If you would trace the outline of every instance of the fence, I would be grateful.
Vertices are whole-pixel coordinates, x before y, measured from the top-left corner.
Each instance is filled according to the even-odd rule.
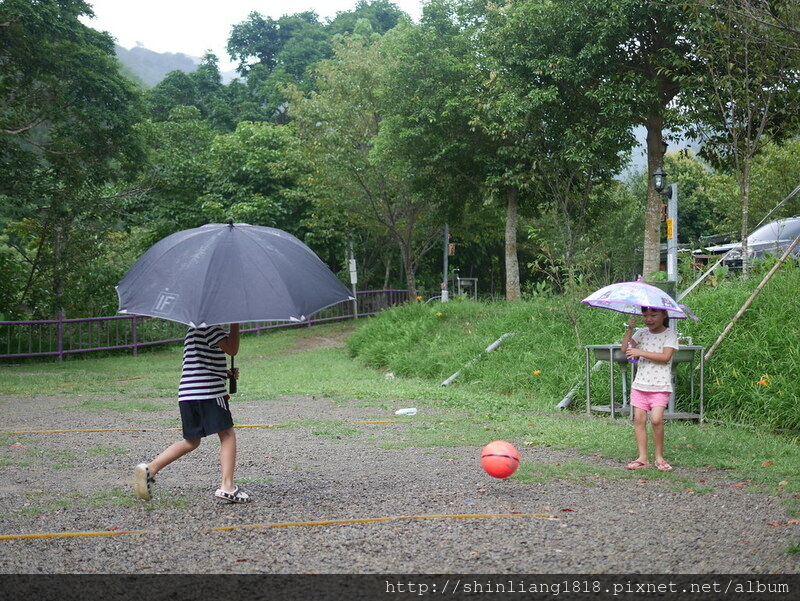
[[[56,357],[60,362],[65,356],[89,352],[131,349],[134,355],[142,348],[160,344],[182,341],[187,329],[186,325],[149,317],[132,315],[119,315],[108,317],[63,319],[32,321],[0,321],[0,359],[35,357]],[[317,323],[372,315],[385,308],[404,302],[407,298],[407,290],[357,291],[356,307],[353,301],[346,301],[325,309],[314,315],[312,319],[302,322],[254,322],[242,324],[242,332],[257,332],[282,327],[308,326]]]

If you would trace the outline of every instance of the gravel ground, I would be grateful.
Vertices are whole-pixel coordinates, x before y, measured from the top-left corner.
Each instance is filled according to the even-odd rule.
[[[386,441],[401,441],[414,418],[397,421],[392,411],[405,405],[390,400],[381,406],[308,397],[232,403],[236,425],[284,425],[237,429],[239,452],[237,478],[256,500],[245,506],[216,502],[218,442],[214,439],[158,474],[153,502],[135,500],[131,487],[132,466],[151,458],[179,436],[176,403],[165,399],[162,410],[144,413],[70,411],[75,399],[0,397],[4,424],[0,439],[0,489],[4,503],[0,519],[0,566],[0,574],[182,573],[465,574],[703,574],[798,574],[799,556],[785,551],[798,541],[798,524],[788,516],[781,497],[753,492],[714,469],[678,469],[665,477],[606,479],[599,477],[577,481],[550,480],[538,485],[490,478],[479,468],[477,448],[383,448]],[[574,460],[623,469],[617,461],[518,444],[522,461],[554,465]],[[111,535],[30,538],[24,534],[107,533]],[[108,431],[27,433],[55,429]],[[687,490],[686,481],[695,482],[698,493]]]

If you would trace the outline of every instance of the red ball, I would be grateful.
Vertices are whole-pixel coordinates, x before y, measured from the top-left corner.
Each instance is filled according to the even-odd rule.
[[[517,470],[520,461],[517,449],[511,444],[505,441],[499,440],[490,443],[483,448],[481,455],[481,464],[483,468],[490,476],[501,479],[506,478],[513,474]]]

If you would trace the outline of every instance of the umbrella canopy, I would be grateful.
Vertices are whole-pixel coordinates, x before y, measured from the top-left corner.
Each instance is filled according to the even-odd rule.
[[[116,287],[119,298],[119,312],[157,317],[197,327],[252,321],[304,321],[312,314],[332,305],[354,298],[349,290],[308,247],[295,237],[279,229],[238,223],[212,224],[175,233],[163,239],[150,248],[131,268]]]
[[[657,287],[640,281],[611,284],[594,292],[581,301],[593,307],[609,309],[622,313],[640,315],[642,307],[648,307],[666,310],[669,317],[681,319],[689,317],[698,320],[684,305],[680,305],[668,294]]]

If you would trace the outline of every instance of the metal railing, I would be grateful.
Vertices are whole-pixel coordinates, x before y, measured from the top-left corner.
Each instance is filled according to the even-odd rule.
[[[133,315],[120,315],[108,317],[79,318],[26,321],[0,321],[0,360],[5,359],[36,357],[55,357],[60,361],[70,355],[91,352],[131,349],[135,356],[139,349],[155,345],[183,341],[187,329],[186,325],[150,317]],[[407,290],[388,289],[356,292],[357,301],[346,301],[320,311],[306,322],[253,322],[242,324],[242,332],[258,332],[274,328],[307,326],[322,322],[374,315],[381,310],[407,301]]]

